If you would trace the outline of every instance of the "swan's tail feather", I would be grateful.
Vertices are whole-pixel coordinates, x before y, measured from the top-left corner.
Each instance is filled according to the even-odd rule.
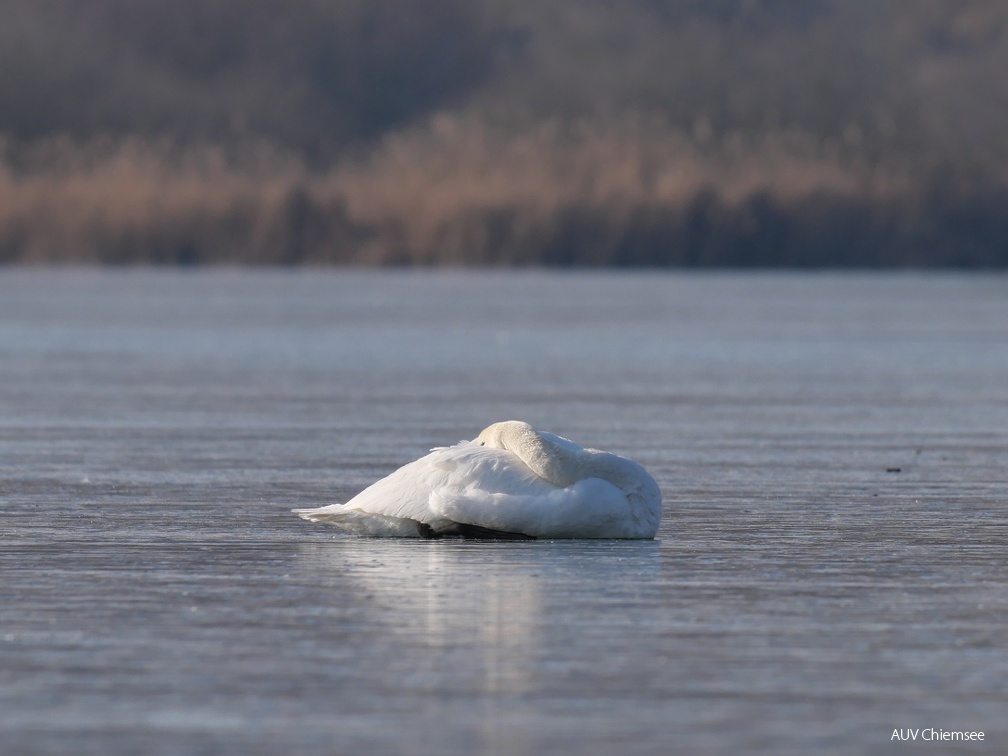
[[[442,520],[429,524],[406,518],[399,518],[364,512],[338,505],[312,509],[292,509],[293,513],[308,521],[336,526],[342,530],[364,536],[381,537],[408,537],[430,539],[449,537],[460,537],[464,539],[499,540],[534,540],[536,537],[517,532],[511,532],[475,525]]]
[[[336,526],[342,530],[364,536],[385,537],[422,537],[416,521],[404,518],[399,518],[363,512],[341,506],[331,506],[314,509],[292,509],[293,513],[308,521]]]

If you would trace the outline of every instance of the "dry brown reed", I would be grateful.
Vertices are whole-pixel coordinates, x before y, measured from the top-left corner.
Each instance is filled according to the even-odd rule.
[[[257,141],[224,148],[218,145],[183,146],[168,140],[49,140],[11,153],[0,167],[0,260],[25,263],[284,264],[381,264],[800,265],[1007,264],[1004,182],[964,189],[894,164],[870,163],[842,145],[798,133],[773,133],[757,140],[734,134],[715,141],[675,130],[660,121],[634,117],[578,122],[551,120],[521,131],[497,128],[476,117],[442,113],[409,130],[393,133],[367,151],[323,170],[313,170],[296,154]]]

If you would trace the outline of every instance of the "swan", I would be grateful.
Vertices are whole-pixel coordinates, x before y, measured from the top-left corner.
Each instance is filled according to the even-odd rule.
[[[512,420],[489,425],[474,440],[432,449],[429,454],[396,470],[346,502],[312,509],[293,509],[294,513],[311,522],[331,524],[358,535],[388,537],[556,538],[653,539],[661,519],[662,501],[658,484],[640,464],[614,454],[582,447],[563,437],[536,430],[526,422]]]

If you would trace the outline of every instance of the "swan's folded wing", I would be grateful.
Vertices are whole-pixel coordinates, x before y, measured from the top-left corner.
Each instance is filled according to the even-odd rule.
[[[504,450],[484,448],[469,441],[453,446],[436,449],[422,458],[403,466],[370,486],[344,504],[337,504],[315,509],[296,511],[303,518],[340,526],[358,533],[374,535],[376,530],[395,535],[397,529],[408,530],[421,523],[440,531],[451,524],[431,506],[438,497],[456,495],[475,486],[496,490],[523,491],[542,482],[515,456]],[[361,518],[363,514],[372,515],[379,519]]]

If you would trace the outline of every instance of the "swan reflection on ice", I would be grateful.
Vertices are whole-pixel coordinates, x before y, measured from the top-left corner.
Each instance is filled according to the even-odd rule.
[[[547,726],[537,717],[543,707],[571,700],[576,708],[596,694],[581,688],[586,680],[608,680],[619,691],[635,675],[646,675],[652,661],[626,669],[634,639],[648,638],[655,597],[640,588],[660,584],[659,595],[667,598],[664,581],[653,582],[662,569],[662,546],[658,540],[532,542],[528,541],[396,540],[378,543],[346,537],[297,542],[298,565],[291,570],[304,588],[300,612],[313,619],[322,658],[338,659],[338,664],[320,664],[320,675],[332,675],[330,688],[347,692],[333,703],[338,711],[350,700],[355,724],[363,733],[388,725],[388,711],[415,712],[404,716],[413,752],[450,753],[441,740],[446,731],[430,723],[451,720],[456,728],[453,736],[469,744],[468,753],[504,753],[522,756],[545,752],[544,742],[561,742],[571,719],[560,717]]]
[[[335,525],[347,531],[368,536],[437,538],[447,536],[475,538],[579,538],[654,539],[661,518],[662,502],[658,484],[641,465],[617,455],[580,446],[560,436],[538,431],[520,420],[491,424],[474,440],[436,449],[373,484],[346,503],[293,511],[306,520]]]

